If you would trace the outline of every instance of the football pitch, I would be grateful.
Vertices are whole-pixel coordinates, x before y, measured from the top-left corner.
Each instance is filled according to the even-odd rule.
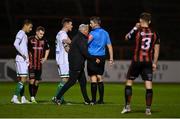
[[[57,83],[41,83],[39,87],[39,92],[38,90],[37,98],[38,104],[23,104],[19,105],[11,104],[10,102],[15,87],[15,83],[4,83],[0,82],[0,118],[6,118],[4,117],[13,118],[40,118],[38,117],[45,118],[81,118],[118,118],[122,117],[127,118],[132,118],[130,117],[139,118],[137,117],[144,118],[148,117],[155,118],[153,117],[162,118],[173,118],[180,117],[180,84],[154,84],[154,96],[152,108],[152,115],[147,117],[144,113],[145,109],[145,90],[143,84],[134,84],[133,89],[133,94],[131,107],[133,112],[126,114],[120,114],[123,107],[124,101],[124,84],[111,84],[105,83],[105,104],[101,105],[96,105],[92,106],[88,105],[84,105],[83,102],[82,96],[80,92],[80,88],[78,83],[69,90],[65,95],[65,100],[72,103],[69,105],[64,105],[58,106],[52,103],[51,100],[56,90]],[[28,86],[26,84],[26,94],[29,100]],[[89,83],[87,87],[89,96],[90,96],[90,86]]]

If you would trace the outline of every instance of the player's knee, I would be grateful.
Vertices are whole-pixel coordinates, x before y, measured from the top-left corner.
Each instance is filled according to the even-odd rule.
[[[97,78],[98,82],[103,82],[102,76],[101,75],[97,75]]]
[[[37,86],[39,85],[39,81],[37,79],[34,84]]]
[[[133,84],[133,80],[127,79],[126,82],[127,87],[128,86],[132,86]]]
[[[92,75],[94,76],[90,76],[90,79],[92,83],[96,83],[98,79],[96,75]]]
[[[25,83],[27,79],[27,77],[22,77],[20,78],[22,83]]]
[[[35,80],[36,79],[32,79],[28,82],[31,84],[34,84]]]
[[[152,89],[152,81],[145,81],[145,85],[146,89]]]

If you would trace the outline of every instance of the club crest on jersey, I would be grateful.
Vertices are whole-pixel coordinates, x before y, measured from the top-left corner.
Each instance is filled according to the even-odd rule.
[[[141,32],[141,34],[140,32],[141,36],[149,35],[153,35],[153,33],[149,33]]]

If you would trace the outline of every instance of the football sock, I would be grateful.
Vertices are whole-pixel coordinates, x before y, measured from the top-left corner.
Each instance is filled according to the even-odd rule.
[[[39,85],[35,85],[35,83],[33,87],[34,89],[34,98],[36,96],[38,89]]]
[[[33,84],[30,84],[29,82],[29,92],[31,97],[34,97],[33,91],[34,93],[33,88]]]
[[[101,102],[103,102],[104,92],[104,83],[102,82],[98,82],[98,84],[99,96],[100,97],[99,100]]]
[[[56,98],[62,88],[64,86],[65,82],[61,80],[59,84],[58,85],[56,93]],[[63,95],[61,98],[61,101],[65,100],[64,99]]]
[[[97,83],[95,82],[96,83],[92,82],[91,85],[91,92],[92,98],[92,102],[96,102],[96,98],[97,88]]]
[[[23,88],[24,87],[22,82],[18,82],[16,86],[15,93],[16,96],[18,96]]]
[[[20,95],[21,97],[24,96],[24,84],[23,87],[20,92]]]
[[[153,90],[151,89],[147,89],[146,92],[146,108],[150,108],[152,103],[153,94]]]
[[[130,86],[126,86],[125,89],[125,105],[130,105],[131,98],[132,94],[132,87]]]

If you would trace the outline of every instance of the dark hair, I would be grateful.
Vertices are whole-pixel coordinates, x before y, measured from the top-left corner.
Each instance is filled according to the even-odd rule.
[[[44,32],[45,32],[45,28],[41,26],[38,26],[36,29],[36,31],[40,31],[40,30]]]
[[[142,19],[148,22],[151,21],[151,14],[146,12],[143,12],[142,14],[141,12],[140,19]]]
[[[66,23],[72,22],[72,19],[68,18],[63,18],[61,22],[62,26],[63,25]]]
[[[28,19],[27,19],[23,21],[23,26],[26,25],[32,24],[32,21]]]
[[[100,25],[101,24],[101,20],[100,17],[94,16],[90,18],[90,21],[94,21],[92,22],[99,24]]]

